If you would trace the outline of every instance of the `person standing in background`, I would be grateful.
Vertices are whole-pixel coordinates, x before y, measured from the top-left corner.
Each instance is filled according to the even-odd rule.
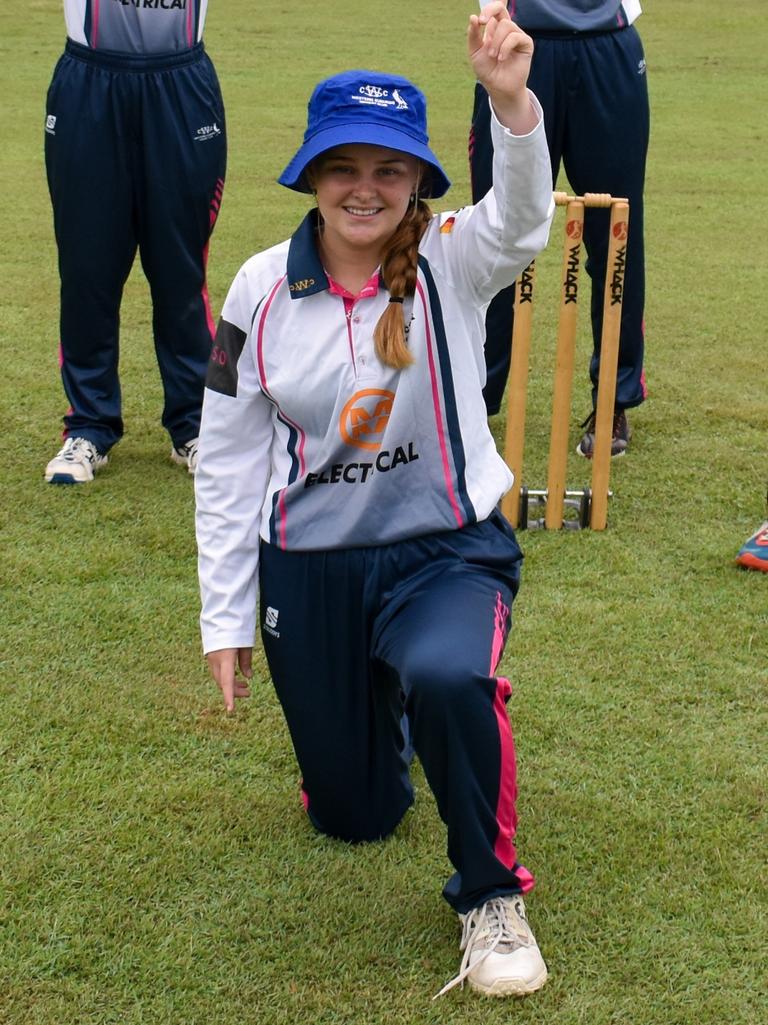
[[[645,60],[641,40],[633,24],[642,12],[639,0],[509,0],[507,6],[512,19],[535,40],[529,85],[542,104],[554,186],[561,162],[574,193],[603,192],[629,199],[630,213],[626,278],[623,304],[612,448],[613,456],[624,454],[631,436],[625,410],[640,405],[647,396],[644,371],[644,285],[643,192],[649,133],[649,107]],[[592,383],[592,408],[576,451],[590,459],[594,449],[594,409],[599,366],[603,298],[607,259],[609,210],[589,209],[585,220],[584,241],[587,254],[586,268],[592,280],[591,312],[594,347],[589,370]],[[499,412],[509,370],[514,290],[512,286],[495,297],[486,315],[486,363],[488,375],[484,395],[489,416]],[[469,145],[473,203],[490,189],[492,152],[487,98],[483,87],[477,84]]]
[[[45,157],[61,277],[60,358],[62,382],[71,407],[64,418],[64,445],[46,467],[45,480],[59,484],[89,483],[123,433],[119,376],[119,312],[123,288],[138,249],[151,290],[155,349],[164,389],[163,424],[172,439],[171,459],[194,473],[205,376],[215,329],[208,301],[206,274],[208,244],[222,200],[226,162],[226,136],[223,104],[217,76],[202,42],[208,0],[63,0],[68,40],[48,90],[45,125]]]

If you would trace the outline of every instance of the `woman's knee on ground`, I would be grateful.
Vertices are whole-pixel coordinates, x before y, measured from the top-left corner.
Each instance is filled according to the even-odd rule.
[[[394,832],[412,802],[412,795],[401,809],[385,811],[353,805],[335,804],[333,808],[324,808],[320,810],[305,802],[306,811],[314,827],[325,836],[348,843],[366,843],[384,840]]]

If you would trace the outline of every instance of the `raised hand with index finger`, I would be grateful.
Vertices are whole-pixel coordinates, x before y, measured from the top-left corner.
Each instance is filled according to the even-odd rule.
[[[526,86],[533,50],[533,40],[511,20],[505,2],[494,0],[483,7],[479,15],[470,15],[467,37],[470,60],[477,79],[489,94],[496,116],[505,127],[516,134],[525,134],[535,127],[538,117],[530,102]]]

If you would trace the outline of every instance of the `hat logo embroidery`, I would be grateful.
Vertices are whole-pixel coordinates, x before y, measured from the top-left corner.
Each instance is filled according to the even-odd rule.
[[[359,87],[358,93],[351,96],[352,100],[363,105],[373,105],[386,108],[393,108],[399,110],[409,110],[408,105],[396,88],[390,97],[389,91],[378,86],[367,84]]]
[[[388,96],[388,91],[377,86],[365,85],[360,87],[359,92],[373,98],[382,98]]]

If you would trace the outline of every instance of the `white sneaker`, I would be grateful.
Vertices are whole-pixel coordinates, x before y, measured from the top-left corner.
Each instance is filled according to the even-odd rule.
[[[107,464],[108,456],[100,454],[93,443],[83,437],[68,437],[64,445],[57,454],[48,464],[45,471],[45,481],[55,484],[74,484],[92,481],[96,471]]]
[[[180,446],[172,448],[171,455],[171,460],[178,465],[186,466],[189,473],[194,474],[197,468],[198,450],[199,439],[195,438]]]
[[[541,988],[547,980],[547,969],[527,919],[523,899],[518,894],[490,899],[480,907],[459,916],[463,927],[460,949],[464,951],[459,974],[435,996],[439,997],[466,980],[472,989],[489,996],[524,996]]]

